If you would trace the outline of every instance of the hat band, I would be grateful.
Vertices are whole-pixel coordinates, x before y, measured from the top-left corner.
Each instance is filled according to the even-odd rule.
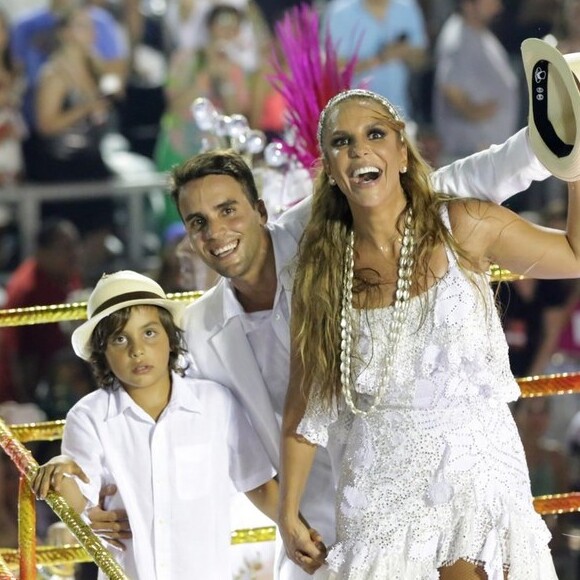
[[[94,316],[107,309],[118,304],[135,300],[150,299],[165,300],[166,298],[153,292],[143,291],[136,291],[118,295],[104,302],[92,313],[91,317]]]
[[[544,142],[553,154],[560,158],[568,156],[573,151],[573,146],[566,143],[560,139],[548,117],[548,61],[544,60],[539,60],[533,68],[532,81],[532,109],[533,117],[538,133]]]

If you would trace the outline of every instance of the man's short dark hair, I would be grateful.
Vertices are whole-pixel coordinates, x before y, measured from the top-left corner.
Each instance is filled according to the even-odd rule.
[[[258,203],[259,197],[252,171],[241,155],[230,150],[215,150],[197,155],[173,168],[170,173],[170,193],[175,205],[179,210],[179,197],[181,188],[190,182],[211,175],[224,175],[232,177],[239,183],[253,207]]]

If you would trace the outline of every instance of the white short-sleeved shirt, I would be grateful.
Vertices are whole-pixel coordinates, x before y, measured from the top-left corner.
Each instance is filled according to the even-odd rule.
[[[96,504],[102,484],[115,483],[119,491],[107,501],[106,509],[123,508],[127,511],[133,534],[125,552],[112,551],[130,579],[147,580],[151,579],[198,578],[221,580],[231,577],[228,557],[230,541],[230,499],[233,487],[241,492],[253,489],[274,476],[274,471],[260,442],[241,407],[229,390],[214,382],[174,376],[170,402],[156,422],[136,404],[122,388],[112,391],[99,390],[84,397],[68,412],[61,451],[75,459],[90,479],[90,484],[78,483],[90,504]]]

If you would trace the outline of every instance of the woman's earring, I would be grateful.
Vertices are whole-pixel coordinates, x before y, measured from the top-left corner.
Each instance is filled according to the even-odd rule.
[[[331,176],[329,176],[329,181],[330,185],[334,186],[335,184],[336,186],[336,180]]]
[[[400,169],[400,173],[403,174],[407,172],[407,167],[406,165],[404,166]]]

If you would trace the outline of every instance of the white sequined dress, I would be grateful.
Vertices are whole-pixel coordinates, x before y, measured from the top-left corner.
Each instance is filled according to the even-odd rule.
[[[332,414],[311,399],[298,431],[315,444],[326,445],[329,439],[344,446],[337,482],[337,540],[327,559],[331,579],[438,580],[437,568],[463,559],[483,566],[490,580],[504,580],[504,570],[510,580],[557,580],[549,549],[550,532],[533,508],[529,477],[522,445],[507,403],[519,397],[519,388],[510,371],[505,339],[487,278],[476,275],[472,283],[459,268],[452,252],[448,250],[448,272],[423,296],[411,298],[392,373],[385,380],[382,365],[388,345],[384,341],[392,308],[355,311],[354,335],[358,356],[353,357],[353,375],[360,405],[377,391],[381,380],[388,381],[381,405],[367,416],[354,416],[344,408]]]

